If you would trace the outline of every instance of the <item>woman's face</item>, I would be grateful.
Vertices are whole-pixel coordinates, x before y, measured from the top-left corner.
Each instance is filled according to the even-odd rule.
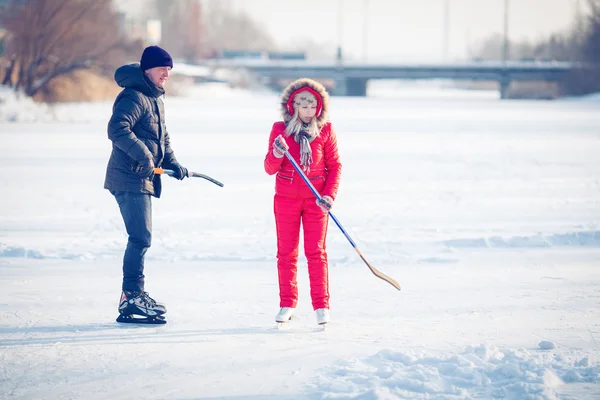
[[[315,116],[317,107],[313,104],[304,104],[298,107],[298,115],[302,122],[307,123],[309,123],[314,117]]]

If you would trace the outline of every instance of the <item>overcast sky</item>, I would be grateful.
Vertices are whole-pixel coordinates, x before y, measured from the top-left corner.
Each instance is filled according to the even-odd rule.
[[[444,56],[445,19],[444,6],[447,1],[449,8],[447,49],[448,59],[466,58],[468,47],[494,33],[504,33],[504,0],[279,0],[203,0],[209,3],[215,1],[227,3],[236,9],[245,11],[269,31],[278,44],[284,45],[308,38],[335,48],[340,42],[346,54],[351,53],[355,59],[380,60],[441,60]],[[582,11],[586,12],[586,0],[508,0],[509,36],[512,40],[528,39],[534,40],[569,29],[575,18],[578,1]]]

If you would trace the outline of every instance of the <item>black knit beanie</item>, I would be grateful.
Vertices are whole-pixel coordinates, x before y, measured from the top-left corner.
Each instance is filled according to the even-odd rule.
[[[161,67],[168,66],[173,68],[173,61],[171,57],[168,52],[158,46],[149,46],[144,49],[140,62],[140,66],[143,71],[156,67]]]

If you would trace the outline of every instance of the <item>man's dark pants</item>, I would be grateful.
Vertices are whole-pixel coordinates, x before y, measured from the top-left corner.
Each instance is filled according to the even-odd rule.
[[[152,217],[151,195],[142,193],[137,193],[121,191],[111,191],[117,201],[129,237],[123,260],[123,278],[122,289],[129,291],[144,291],[144,260],[146,252],[151,245]]]

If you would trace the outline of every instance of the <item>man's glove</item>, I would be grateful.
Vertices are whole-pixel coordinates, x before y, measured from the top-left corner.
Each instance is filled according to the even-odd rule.
[[[137,162],[138,164],[135,169],[135,173],[142,179],[148,179],[152,180],[154,176],[154,161],[150,158],[145,158]]]
[[[188,177],[188,170],[184,167],[179,164],[174,164],[172,168],[175,173],[174,177],[180,180],[182,180],[186,177]]]
[[[333,203],[333,199],[329,196],[326,195],[321,197],[321,198],[316,200],[316,204],[325,212],[329,212],[331,210]]]
[[[274,156],[278,158],[282,158],[285,154],[285,153],[289,148],[284,138],[280,135],[279,135],[274,139],[273,146],[273,152]]]

